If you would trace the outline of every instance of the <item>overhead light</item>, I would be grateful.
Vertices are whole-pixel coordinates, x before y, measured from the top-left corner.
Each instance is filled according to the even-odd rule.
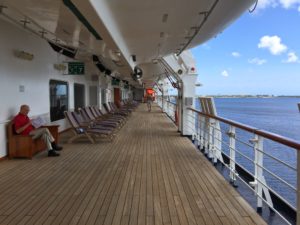
[[[67,68],[66,64],[61,63],[59,64],[54,64],[54,68],[59,71],[65,71]]]
[[[14,50],[14,53],[15,57],[26,60],[31,61],[34,59],[34,55],[30,53],[24,51],[18,50]]]

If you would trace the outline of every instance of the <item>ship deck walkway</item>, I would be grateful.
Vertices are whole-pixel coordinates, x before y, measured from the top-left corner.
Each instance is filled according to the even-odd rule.
[[[158,107],[154,106],[152,112],[148,112],[145,105],[141,104],[118,134],[113,142],[101,141],[91,145],[87,140],[79,140],[73,144],[65,144],[60,157],[46,158],[46,152],[38,154],[31,160],[19,159],[5,160],[0,163],[0,224],[79,224],[148,225],[173,224],[171,225],[204,224],[266,224],[263,220],[222,176],[206,158],[196,150],[192,143],[185,137],[181,137],[175,126],[166,115],[160,112]]]

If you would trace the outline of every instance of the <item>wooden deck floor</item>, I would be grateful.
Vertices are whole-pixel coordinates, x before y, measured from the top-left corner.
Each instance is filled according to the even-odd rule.
[[[196,152],[191,142],[177,133],[175,127],[165,115],[159,112],[156,106],[151,114],[146,111],[145,106],[141,105],[132,116],[113,142],[100,142],[96,144],[90,144],[84,141],[69,145],[65,144],[61,156],[56,158],[47,158],[45,152],[35,156],[33,160],[9,160],[0,162],[0,224],[75,224],[152,225],[168,224],[172,225],[183,224],[266,224],[256,213],[224,179],[202,155]]]

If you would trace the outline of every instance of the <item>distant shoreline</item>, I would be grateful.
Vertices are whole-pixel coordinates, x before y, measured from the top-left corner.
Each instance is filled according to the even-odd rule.
[[[300,98],[300,96],[290,96],[282,95],[278,96],[272,95],[209,95],[203,96],[203,95],[201,96],[196,96],[199,97],[206,97],[223,98]]]

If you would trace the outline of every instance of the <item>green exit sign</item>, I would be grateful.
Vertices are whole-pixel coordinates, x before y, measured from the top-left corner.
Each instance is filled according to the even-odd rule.
[[[84,63],[80,62],[68,62],[68,74],[71,75],[84,75],[85,73],[85,67]]]

